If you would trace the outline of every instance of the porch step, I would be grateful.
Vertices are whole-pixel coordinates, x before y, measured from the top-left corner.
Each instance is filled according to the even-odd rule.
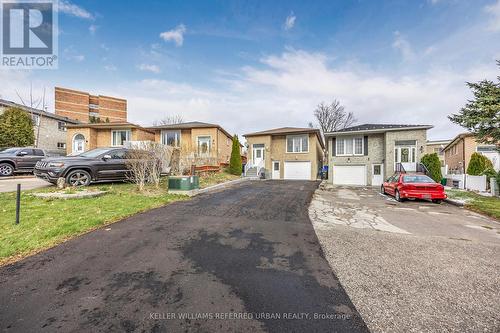
[[[246,177],[257,177],[257,168],[255,167],[251,167],[253,168],[250,168],[246,171],[245,176]]]

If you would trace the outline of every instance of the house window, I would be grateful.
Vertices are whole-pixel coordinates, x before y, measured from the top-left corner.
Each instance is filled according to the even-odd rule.
[[[201,155],[209,155],[210,153],[211,137],[209,136],[201,136],[197,138],[198,142],[198,154]]]
[[[61,131],[66,131],[66,124],[65,122],[59,121],[58,124],[58,129]]]
[[[112,146],[121,146],[123,145],[125,141],[130,141],[131,131],[129,130],[115,130],[113,131],[112,132]]]
[[[66,143],[58,142],[57,144],[57,148],[61,149],[65,149],[66,147]]]
[[[162,144],[166,144],[167,145],[176,147],[180,147],[181,133],[181,131],[177,130],[175,131],[162,131]]]
[[[308,135],[301,135],[299,136],[288,136],[287,139],[287,153],[297,153],[308,152],[308,139],[309,139]]]
[[[35,114],[32,114],[32,119],[34,127],[35,126],[39,126],[40,122],[40,116]]]
[[[477,146],[476,149],[477,152],[495,152],[497,151],[496,146],[492,145],[486,145],[482,146]]]
[[[341,156],[360,155],[364,155],[364,141],[363,137],[351,137],[347,138],[336,138],[336,155]]]
[[[89,109],[99,109],[99,105],[95,104],[89,103]]]

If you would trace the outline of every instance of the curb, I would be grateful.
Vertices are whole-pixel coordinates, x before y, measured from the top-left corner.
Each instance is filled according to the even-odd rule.
[[[32,175],[22,175],[20,176],[12,176],[4,177],[0,177],[0,180],[10,180],[21,179],[25,179],[36,178],[36,176]]]
[[[257,177],[242,177],[244,178],[237,179],[230,181],[218,184],[202,189],[192,190],[188,191],[176,190],[169,190],[168,193],[173,194],[177,194],[186,195],[190,197],[192,197],[200,194],[207,193],[226,188],[236,184],[252,180],[259,180],[259,178]]]
[[[458,207],[464,207],[465,205],[465,203],[463,202],[456,201],[448,198],[443,200],[445,201],[443,202],[445,202]]]

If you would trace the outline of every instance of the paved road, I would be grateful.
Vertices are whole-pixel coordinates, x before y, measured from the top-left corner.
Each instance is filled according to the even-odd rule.
[[[367,332],[366,326],[325,260],[307,213],[307,207],[318,184],[314,182],[256,181],[242,184],[217,193],[201,195],[190,201],[176,203],[138,215],[112,225],[109,230],[101,229],[15,264],[0,269],[0,330],[8,332],[106,331],[149,332],[227,332]],[[180,319],[187,312],[191,318]],[[316,313],[322,319],[313,319]],[[265,319],[270,316],[280,319]]]
[[[2,178],[0,176],[0,192],[9,192],[16,191],[17,187],[17,184],[21,184],[22,190],[28,190],[52,186],[52,184],[40,179],[33,177],[28,178],[24,177]]]
[[[406,201],[401,203],[378,193],[377,189],[368,188],[328,187],[314,195],[310,210],[311,218],[327,258],[343,286],[370,329],[375,332],[500,332],[500,223],[470,211],[447,204],[438,205],[423,201]]]

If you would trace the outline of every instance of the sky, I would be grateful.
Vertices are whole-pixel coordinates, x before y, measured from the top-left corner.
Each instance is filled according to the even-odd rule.
[[[17,93],[27,99],[31,84],[35,95],[41,97],[45,88],[48,111],[53,111],[54,85],[128,99],[128,121],[147,126],[169,115],[181,115],[185,121],[200,121],[217,123],[230,132],[240,135],[250,132],[285,126],[305,127],[314,120],[313,111],[320,102],[340,101],[347,111],[354,113],[358,123],[429,124],[435,127],[428,132],[428,140],[448,139],[465,130],[447,120],[447,115],[458,112],[472,96],[465,83],[485,79],[495,80],[500,72],[495,60],[500,59],[500,0],[443,0],[381,1],[369,0],[331,1],[107,1],[59,0],[59,68],[55,70],[0,70],[0,97],[20,103]]]

